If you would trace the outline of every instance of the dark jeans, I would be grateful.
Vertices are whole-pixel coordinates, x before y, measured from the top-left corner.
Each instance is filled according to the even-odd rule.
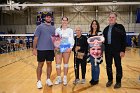
[[[120,52],[113,52],[110,50],[106,51],[105,50],[105,54],[106,66],[107,72],[108,80],[111,81],[113,80],[113,76],[112,69],[113,57],[114,59],[114,60],[116,68],[116,81],[117,83],[121,83],[122,75],[122,68],[121,61]]]
[[[74,61],[76,62],[76,66],[74,63],[75,73],[76,80],[77,79],[79,79],[79,66],[81,63],[81,69],[82,75],[82,79],[85,79],[86,69],[86,59],[85,58],[83,59],[79,59],[75,58]]]
[[[90,80],[94,81],[98,81],[99,80],[99,76],[100,72],[99,64],[95,65],[95,60],[91,55],[90,58],[91,66],[92,72],[91,70],[92,79]]]

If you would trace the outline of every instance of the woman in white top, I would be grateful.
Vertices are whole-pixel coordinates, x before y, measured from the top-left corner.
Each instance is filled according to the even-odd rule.
[[[55,48],[55,53],[56,67],[57,75],[56,79],[55,84],[60,84],[62,82],[61,77],[61,64],[63,59],[64,68],[64,72],[63,83],[65,85],[67,85],[67,79],[68,67],[68,63],[71,52],[74,45],[74,33],[72,29],[70,28],[68,28],[68,19],[67,17],[63,17],[62,19],[62,23],[61,27],[57,28],[55,32],[55,34],[60,36],[61,38],[61,43],[64,44],[69,44],[69,46],[66,50],[62,51],[64,50],[60,50],[63,48]]]

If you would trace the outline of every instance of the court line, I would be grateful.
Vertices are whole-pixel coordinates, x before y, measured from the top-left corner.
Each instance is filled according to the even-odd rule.
[[[0,67],[0,69],[13,64],[17,62],[22,61],[25,59],[30,57],[34,55],[31,55],[24,58],[21,58],[13,62],[7,64]],[[17,58],[14,56],[13,56],[13,57]]]
[[[140,73],[140,72],[140,68],[134,66],[126,65],[127,67],[128,68],[132,70],[133,71]],[[139,70],[137,70],[135,69],[139,69]]]

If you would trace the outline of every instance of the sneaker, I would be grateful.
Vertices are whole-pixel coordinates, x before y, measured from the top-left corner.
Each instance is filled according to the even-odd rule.
[[[91,85],[95,85],[99,83],[99,80],[95,81],[90,82]]]
[[[47,78],[46,83],[48,86],[52,86],[53,84],[49,78],[48,80]]]
[[[75,79],[73,82],[73,84],[78,84],[80,81],[80,79]]]
[[[85,84],[86,80],[84,79],[82,79],[81,82],[81,84]]]
[[[42,84],[40,80],[38,81],[37,82],[37,88],[40,89],[42,88]]]
[[[61,83],[62,82],[61,77],[62,76],[57,76],[56,79],[55,83],[56,85]]]
[[[106,87],[110,87],[113,83],[113,81],[109,81],[106,83]]]
[[[64,76],[63,81],[63,85],[67,85],[67,78],[68,77]]]
[[[94,82],[94,80],[90,80],[89,82],[90,84]]]
[[[120,88],[121,87],[121,83],[117,83],[114,85],[114,89]]]

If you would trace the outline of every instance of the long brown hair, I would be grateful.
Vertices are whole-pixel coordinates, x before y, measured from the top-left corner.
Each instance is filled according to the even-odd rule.
[[[93,22],[96,22],[97,28],[96,33],[96,35],[98,31],[99,33],[100,29],[100,26],[97,20],[93,20],[91,23],[90,28],[90,34],[94,33],[93,32],[93,26],[92,28]]]

